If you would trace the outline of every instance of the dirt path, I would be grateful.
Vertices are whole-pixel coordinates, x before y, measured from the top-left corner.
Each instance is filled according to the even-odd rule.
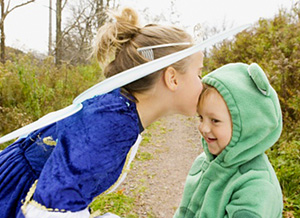
[[[177,115],[168,117],[162,119],[151,126],[143,133],[144,142],[140,146],[139,151],[128,175],[123,185],[126,195],[134,195],[137,200],[135,204],[135,211],[141,218],[148,217],[167,218],[172,217],[180,202],[186,177],[193,161],[201,151],[200,136],[197,127],[198,118],[189,118],[182,116]]]

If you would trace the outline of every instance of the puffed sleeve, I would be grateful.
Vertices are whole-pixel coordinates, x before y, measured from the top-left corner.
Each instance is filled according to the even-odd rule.
[[[37,185],[33,198],[34,201],[48,208],[54,208],[74,212],[84,210],[92,202],[93,198],[110,188],[118,179],[122,172],[128,154],[132,146],[138,138],[139,133],[138,124],[138,119],[135,110],[135,105],[129,103],[121,104],[113,101],[108,105],[99,105],[91,106],[87,104],[82,111],[62,122],[57,124],[58,133],[57,145],[46,163],[40,176]]]

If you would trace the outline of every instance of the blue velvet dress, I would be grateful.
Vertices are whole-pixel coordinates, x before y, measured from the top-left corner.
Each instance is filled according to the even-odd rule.
[[[19,139],[0,153],[0,218],[22,217],[21,206],[24,199],[33,183],[37,181],[36,189],[31,200],[47,208],[56,208],[61,211],[78,211],[88,207],[95,197],[109,189],[117,181],[123,170],[129,151],[143,129],[137,112],[135,103],[121,95],[119,88],[109,93],[86,100],[83,104],[83,109],[75,114],[62,120],[29,134],[26,138]]]

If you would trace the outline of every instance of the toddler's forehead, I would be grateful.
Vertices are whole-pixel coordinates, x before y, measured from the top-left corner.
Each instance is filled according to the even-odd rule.
[[[198,112],[206,106],[208,105],[215,104],[216,106],[219,105],[225,105],[228,111],[228,107],[226,102],[221,94],[213,87],[208,87],[210,88],[205,89],[203,93],[201,95],[199,99],[198,106]]]
[[[203,103],[203,101],[210,101],[216,98],[221,97],[223,100],[223,98],[219,92],[213,87],[206,87],[202,92],[200,96],[199,101],[198,107],[202,105]]]

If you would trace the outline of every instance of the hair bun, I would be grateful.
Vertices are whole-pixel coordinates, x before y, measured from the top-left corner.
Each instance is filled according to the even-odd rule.
[[[116,13],[114,16],[118,23],[119,22],[125,22],[135,26],[139,25],[138,24],[138,14],[132,9],[127,7],[123,9],[120,15],[116,15]]]
[[[99,61],[100,62],[105,62],[112,54],[116,53],[116,50],[120,48],[123,44],[131,40],[140,30],[138,23],[138,15],[133,9],[129,8],[125,8],[119,13],[110,11],[110,17],[113,18],[106,23],[106,24],[99,28],[96,38],[95,42],[96,46],[95,45],[94,53]]]

